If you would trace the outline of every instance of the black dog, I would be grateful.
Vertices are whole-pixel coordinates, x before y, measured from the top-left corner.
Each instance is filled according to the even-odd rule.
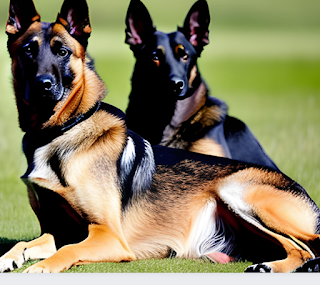
[[[129,6],[126,19],[126,43],[128,43],[136,58],[136,62],[132,77],[132,87],[129,104],[126,111],[128,127],[152,143],[207,154],[220,156],[258,164],[278,169],[274,162],[270,159],[249,129],[242,121],[227,115],[227,105],[222,101],[209,96],[209,91],[200,74],[197,64],[197,60],[200,56],[204,46],[210,42],[208,38],[210,18],[208,6],[206,0],[200,0],[193,5],[186,18],[183,27],[172,33],[167,34],[156,30],[145,6],[138,0],[132,0]]]

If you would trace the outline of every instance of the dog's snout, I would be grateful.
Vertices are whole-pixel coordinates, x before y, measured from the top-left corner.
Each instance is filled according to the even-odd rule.
[[[44,76],[40,76],[36,77],[36,81],[35,83],[38,90],[38,91],[43,92],[47,92],[51,91],[52,88],[54,83],[52,77],[48,75],[42,75]]]

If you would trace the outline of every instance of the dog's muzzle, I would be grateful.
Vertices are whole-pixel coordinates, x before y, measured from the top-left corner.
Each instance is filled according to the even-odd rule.
[[[174,92],[178,95],[180,95],[184,88],[184,82],[182,80],[178,80],[174,82]]]
[[[35,78],[35,89],[38,99],[47,99],[57,101],[61,100],[63,93],[63,92],[62,88],[59,88],[58,83],[57,85],[55,78],[52,76],[47,74],[45,75],[40,75]]]
[[[186,96],[187,90],[186,85],[184,81],[180,79],[172,79],[171,81],[173,85],[172,87],[175,94],[177,95],[179,101],[185,99],[185,94]]]

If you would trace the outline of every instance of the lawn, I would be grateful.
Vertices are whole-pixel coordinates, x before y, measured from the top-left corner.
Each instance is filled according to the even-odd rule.
[[[319,0],[304,0],[296,1],[284,0],[280,1],[230,0],[209,0],[212,18],[210,38],[211,43],[204,51],[199,61],[200,70],[211,89],[211,94],[226,101],[229,106],[229,113],[245,121],[269,154],[283,172],[301,184],[315,201],[320,206],[320,57],[320,20],[318,15],[319,7]],[[39,235],[40,231],[37,220],[28,203],[27,194],[24,184],[19,179],[26,169],[26,163],[21,148],[22,133],[18,127],[17,115],[11,83],[10,62],[6,49],[6,37],[3,33],[0,37],[0,84],[1,88],[0,109],[0,254],[2,254],[16,242],[20,240],[31,239]],[[115,1],[89,0],[93,32],[89,44],[89,52],[95,59],[98,72],[107,85],[109,92],[105,100],[125,111],[130,90],[130,78],[134,62],[131,52],[124,42],[124,19],[129,1]],[[177,259],[169,259],[161,261],[155,260],[116,264],[100,264],[80,266],[67,272],[230,272],[241,272],[251,263],[240,263],[225,265],[212,264],[202,261],[189,261]],[[194,1],[144,0],[158,28],[168,32],[182,24],[185,15]],[[36,5],[45,22],[54,20],[62,1],[36,0]],[[0,26],[5,27],[8,4],[3,0],[0,4]]]

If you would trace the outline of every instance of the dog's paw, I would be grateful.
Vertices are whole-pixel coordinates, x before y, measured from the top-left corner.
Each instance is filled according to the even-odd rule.
[[[25,273],[53,273],[50,269],[50,268],[43,265],[42,266],[40,261],[39,263],[37,263],[29,267],[22,272]]]
[[[246,268],[245,272],[249,272],[262,273],[271,273],[273,272],[272,268],[265,264],[261,263],[262,264],[255,264]]]
[[[320,272],[320,258],[316,258],[308,261],[294,271],[295,272]]]
[[[11,258],[5,258],[5,255],[4,257],[0,259],[0,273],[12,271],[18,268],[21,268],[25,260],[23,254],[21,254],[21,256],[15,259]]]
[[[69,268],[71,268],[62,262],[64,261],[58,260],[53,260],[49,258],[41,261],[32,265],[23,271],[23,273],[58,273],[68,269]]]

